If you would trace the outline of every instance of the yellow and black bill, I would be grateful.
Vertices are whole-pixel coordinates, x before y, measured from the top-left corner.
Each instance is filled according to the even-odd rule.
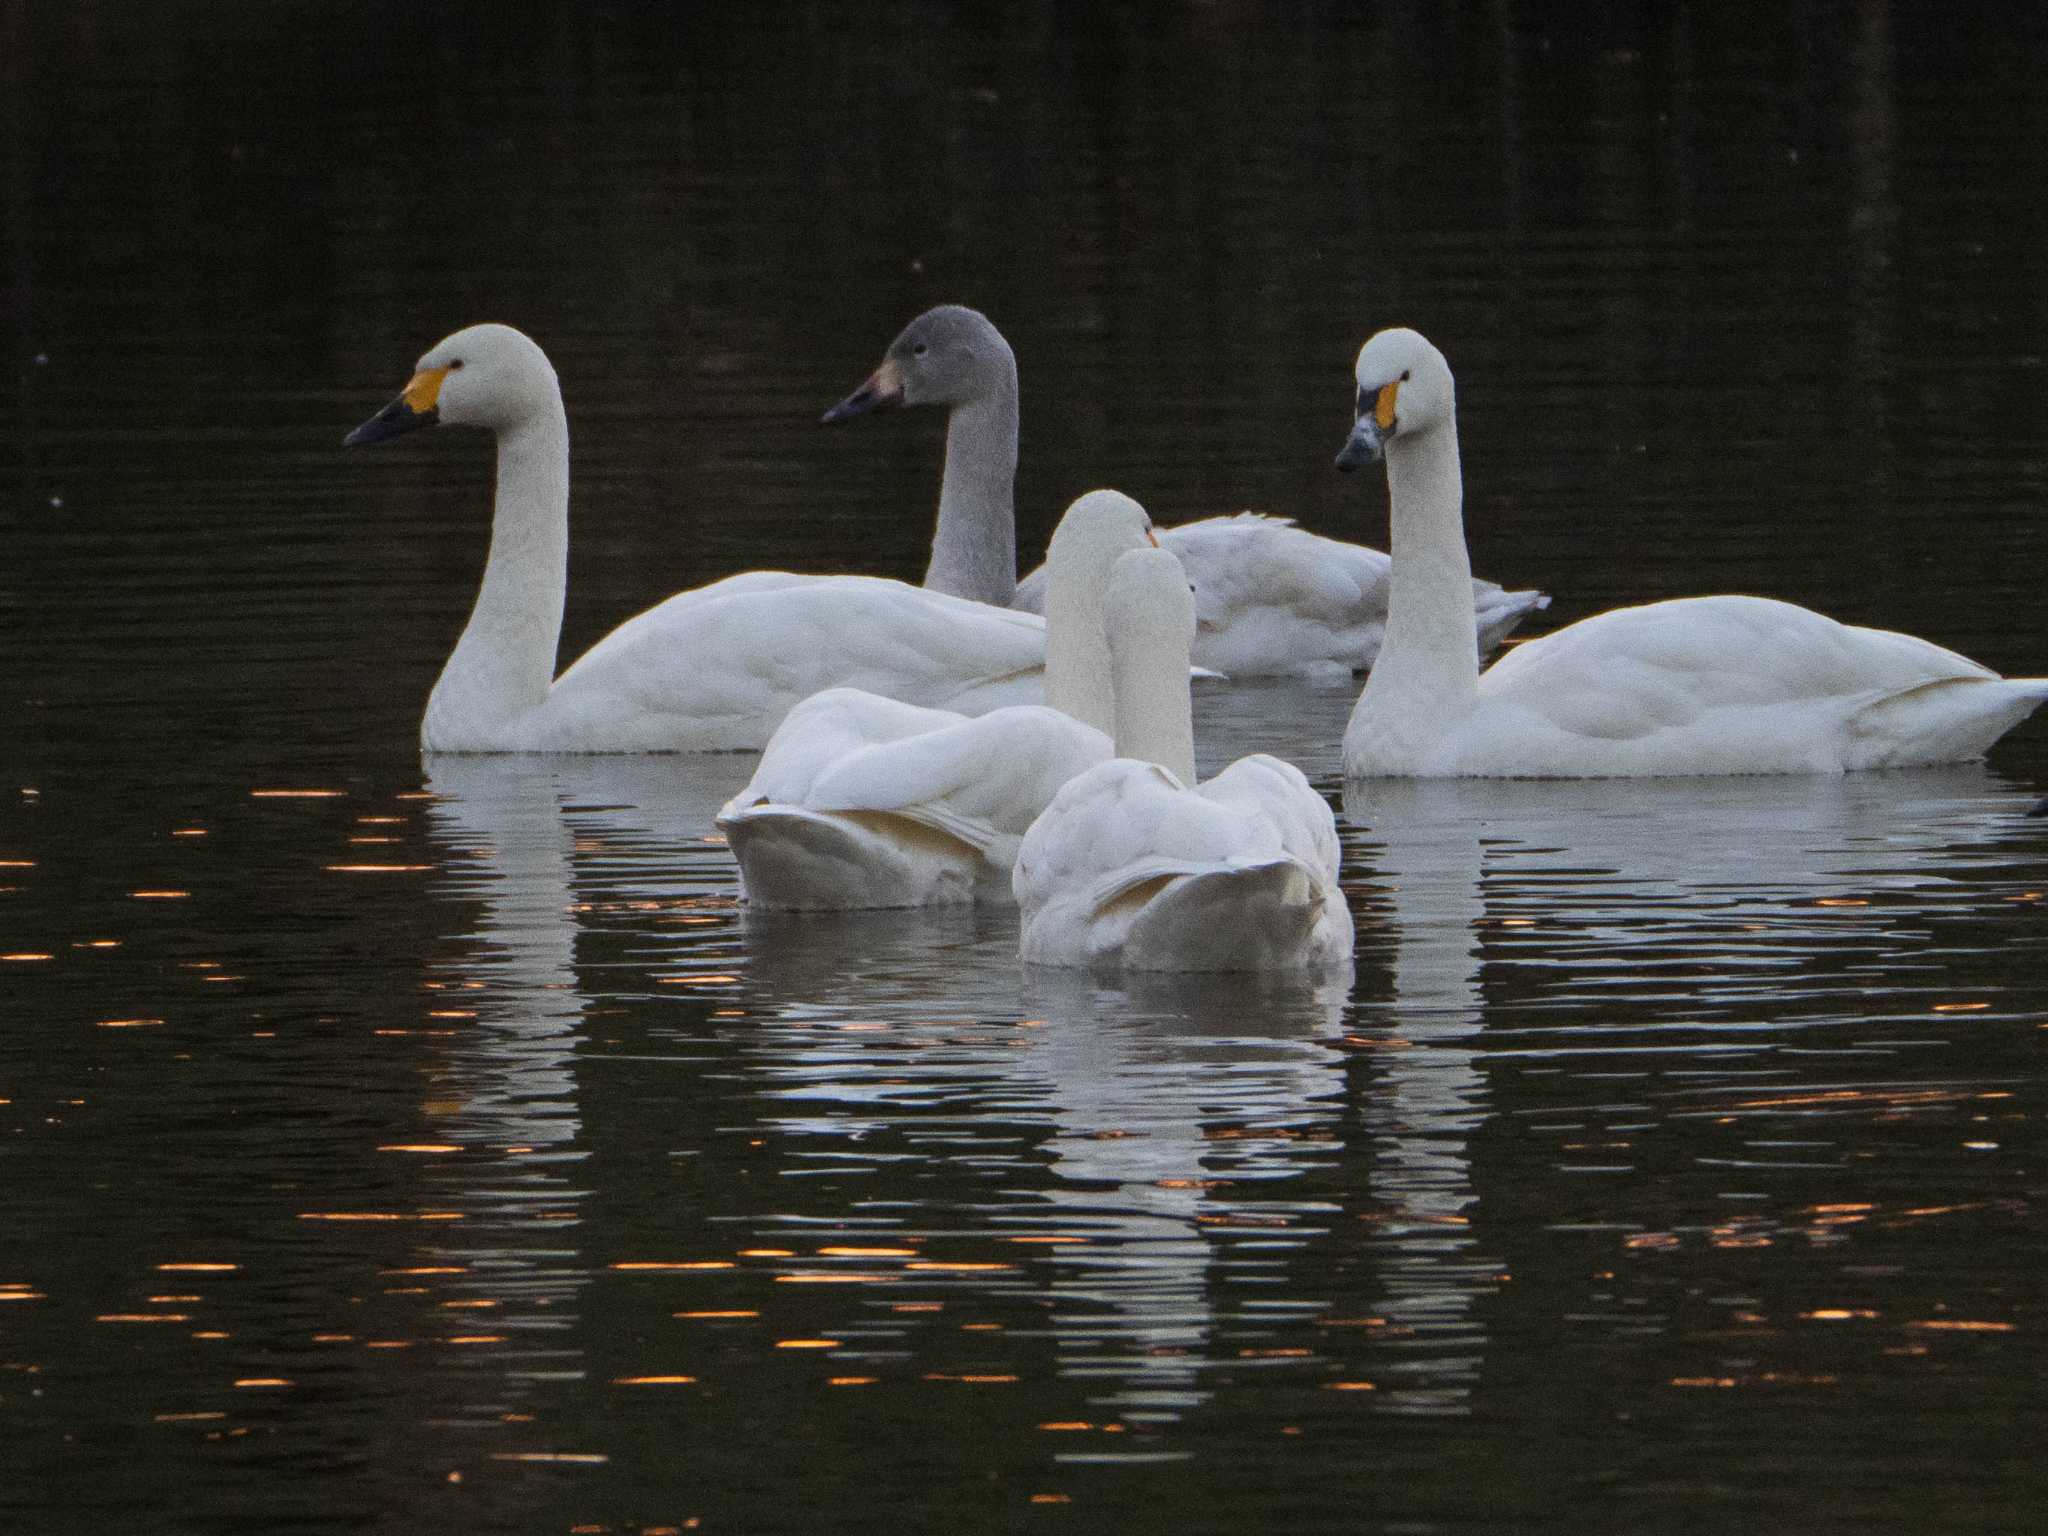
[[[893,361],[885,361],[857,389],[824,413],[820,424],[833,424],[855,416],[902,405],[904,392],[900,372]]]
[[[411,379],[399,396],[345,437],[343,446],[352,447],[370,444],[439,423],[438,397],[449,368],[422,369]]]
[[[1353,429],[1334,462],[1340,471],[1348,472],[1365,465],[1378,462],[1384,458],[1386,442],[1397,429],[1397,400],[1399,382],[1395,380],[1374,393],[1360,389],[1357,416]]]

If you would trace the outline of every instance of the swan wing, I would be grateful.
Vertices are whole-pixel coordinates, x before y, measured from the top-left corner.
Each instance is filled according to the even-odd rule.
[[[1994,679],[1996,674],[1957,653],[1909,635],[1845,625],[1796,605],[1755,596],[1715,596],[1661,602],[1605,612],[1513,649],[1480,677],[1481,702],[1512,700],[1579,736],[1626,738],[1693,725],[1711,714],[1805,704],[1857,709],[1896,694],[1945,681]]]
[[[819,777],[807,803],[820,810],[887,810],[918,816],[987,848],[997,835],[1021,836],[1067,781],[1114,755],[1107,735],[1046,706],[1011,706],[974,718],[957,717],[931,730],[898,739],[872,742],[841,756]]]
[[[1169,771],[1150,763],[1119,757],[1086,771],[1063,787],[1025,834],[1013,878],[1019,900],[1028,906],[1049,901],[1064,891],[1089,906],[1167,867],[1180,872],[1283,854],[1277,829],[1269,822],[1245,815],[1240,809],[1187,791]]]
[[[1846,625],[1791,604],[1749,596],[1716,596],[1665,602],[1606,612],[1514,649],[1480,677],[1474,706],[1424,762],[1420,771],[1488,775],[1565,776],[1826,772],[1959,761],[1975,757],[2038,705],[2048,688],[2041,680],[2005,679],[1953,651],[1906,634]]]
[[[1196,793],[1248,816],[1263,817],[1272,824],[1285,851],[1334,887],[1342,860],[1335,821],[1330,805],[1295,765],[1266,754],[1254,754],[1238,760],[1198,787]]]
[[[1327,875],[1285,847],[1279,819],[1257,808],[1260,780],[1288,786],[1285,764],[1253,764],[1213,796],[1185,790],[1172,775],[1152,764],[1119,758],[1089,771],[1063,789],[1024,837],[1012,876],[1021,918],[1020,949],[1026,962],[1081,966],[1114,959],[1128,967],[1196,971],[1331,965],[1350,955],[1351,920],[1334,880],[1334,832]]]
[[[728,802],[728,809],[770,802],[824,810],[817,797],[818,786],[841,764],[861,753],[928,736],[967,719],[960,713],[909,704],[856,688],[831,688],[797,702],[774,731],[747,786]]]
[[[754,905],[789,908],[912,906],[1006,892],[1021,835],[1064,782],[1112,754],[1108,737],[1045,706],[1015,706],[975,717],[917,706],[842,687],[802,700],[777,729],[748,785],[725,806],[718,819],[741,865],[743,887]]]
[[[1340,667],[1357,671],[1376,651],[1385,616],[1388,557],[1379,551],[1310,534],[1280,519],[1247,513],[1199,520],[1163,530],[1160,543],[1179,557],[1195,593],[1198,629],[1193,655],[1196,663],[1234,675],[1274,675]]]
[[[1044,655],[1044,624],[1038,618],[880,578],[753,572],[678,595],[622,624],[577,661],[553,686],[547,710],[553,735],[571,739],[605,721],[637,723],[612,750],[715,750],[760,747],[798,701],[831,687],[848,686],[918,705],[979,711],[1036,696]]]

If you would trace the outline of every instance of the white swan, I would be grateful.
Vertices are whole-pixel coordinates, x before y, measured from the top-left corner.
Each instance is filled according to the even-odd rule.
[[[670,598],[621,624],[556,679],[553,673],[565,595],[568,527],[568,433],[556,376],[540,348],[522,333],[500,324],[458,331],[426,353],[399,398],[347,437],[349,446],[373,442],[437,422],[474,424],[493,430],[497,444],[497,487],[489,558],[472,616],[430,695],[420,730],[424,750],[455,752],[593,752],[718,751],[760,747],[796,701],[836,684],[856,686],[903,700],[971,712],[1038,698],[1045,643],[1042,621],[884,579],[750,571]]]
[[[1089,492],[1070,506],[1051,540],[1052,594],[1044,706],[1014,706],[975,717],[916,707],[853,689],[832,689],[797,704],[772,738],[750,783],[728,802],[717,819],[739,864],[743,894],[756,907],[783,909],[899,907],[1010,897],[1010,874],[1022,835],[1065,782],[1113,755],[1109,732],[1115,725],[1109,653],[1103,630],[1104,589],[1118,555],[1153,544],[1149,519],[1137,502],[1112,490]]]
[[[1124,554],[1115,564],[1106,598],[1119,756],[1072,779],[1026,832],[1012,877],[1021,915],[1020,950],[1026,962],[1063,966],[1185,971],[1326,969],[1349,961],[1353,924],[1337,882],[1339,852],[1333,813],[1296,767],[1262,753],[1241,759],[1205,784],[1196,785],[1186,665],[1196,626],[1195,603],[1181,565],[1163,549]]]
[[[1481,675],[1470,637],[1471,614],[1452,375],[1438,349],[1410,329],[1373,335],[1358,355],[1356,424],[1336,463],[1347,470],[1384,456],[1391,498],[1393,582],[1386,639],[1344,734],[1346,776],[1580,777],[1824,772],[1956,762],[1974,758],[2048,697],[2048,679],[2007,680],[1963,656],[1908,635],[1845,625],[1789,603],[1751,596],[1705,596],[1611,610],[1515,648]]]
[[[976,310],[947,304],[916,317],[891,344],[881,364],[862,385],[823,416],[828,424],[887,406],[937,404],[949,408],[947,448],[926,587],[1000,606],[1043,613],[1046,577],[1043,566],[1017,582],[1014,492],[1019,416],[1017,372],[1013,351],[994,325]],[[1311,534],[1283,519],[1242,512],[1158,530],[1161,544],[1179,556],[1196,591],[1198,624],[1193,663],[1232,676],[1286,675],[1369,668],[1379,648],[1384,627],[1389,557],[1380,551]],[[1549,599],[1536,591],[1508,592],[1491,582],[1475,581],[1472,592],[1477,643],[1489,651],[1529,613],[1547,606]]]

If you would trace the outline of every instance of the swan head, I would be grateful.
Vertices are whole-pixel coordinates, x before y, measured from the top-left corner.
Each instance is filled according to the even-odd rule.
[[[435,424],[471,424],[498,431],[517,426],[539,413],[559,409],[559,386],[553,369],[540,347],[522,332],[502,324],[481,324],[455,332],[420,357],[412,377],[396,399],[344,438],[345,446],[362,446]]]
[[[1454,418],[1454,386],[1449,366],[1438,349],[1416,331],[1396,327],[1373,334],[1360,351],[1355,368],[1357,390],[1354,428],[1336,459],[1336,468],[1345,472],[1383,459],[1387,444],[1396,437],[1418,435]]]
[[[1069,506],[1050,538],[1045,568],[1046,660],[1045,699],[1048,705],[1113,737],[1116,730],[1116,701],[1105,624],[1105,594],[1112,568],[1122,555],[1155,546],[1150,518],[1134,499],[1113,490],[1101,489],[1084,494]]]
[[[1047,551],[1048,580],[1056,583],[1060,571],[1094,566],[1106,571],[1118,553],[1158,547],[1150,517],[1136,500],[1113,489],[1100,489],[1086,493],[1071,503],[1053,532]]]
[[[889,346],[880,365],[860,387],[822,415],[826,425],[880,409],[931,404],[953,407],[978,400],[1015,376],[1014,354],[994,324],[978,311],[959,305],[944,305],[926,311],[910,322]]]

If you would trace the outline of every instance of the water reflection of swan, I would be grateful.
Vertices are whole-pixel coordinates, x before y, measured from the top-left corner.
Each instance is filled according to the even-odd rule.
[[[1303,1211],[1280,1187],[1315,1160],[1342,1113],[1342,1061],[1334,1043],[1349,985],[1261,987],[1256,981],[1159,977],[1102,987],[1083,974],[1035,971],[1019,985],[1014,912],[964,909],[949,912],[832,914],[828,921],[746,918],[741,1001],[751,1019],[747,1050],[774,1106],[767,1118],[797,1156],[948,1156],[918,1147],[924,1112],[943,1106],[943,1122],[981,1149],[1011,1140],[1020,1121],[1038,1127],[1010,1182],[1025,1188],[995,1219],[999,1234],[1066,1235],[1082,1241],[1041,1247],[1035,1284],[1047,1292],[1064,1373],[1089,1384],[1093,1418],[1138,1422],[1177,1419],[1207,1397],[1199,1378],[1217,1359],[1217,1273],[1239,1224],[1257,1222],[1260,1251],[1233,1259],[1232,1273],[1250,1276],[1265,1262],[1277,1273],[1309,1239],[1291,1234]],[[854,1021],[858,1030],[817,1027]]]
[[[475,1012],[475,1026],[449,1056],[438,1095],[444,1128],[466,1142],[548,1147],[570,1142],[579,1130],[572,1062],[584,1003],[574,984],[574,926],[569,914],[571,834],[562,817],[560,790],[552,767],[542,758],[442,757],[429,758],[430,822],[442,849],[442,896],[480,904],[477,923],[463,952],[438,965],[439,995],[451,1011]]]
[[[1845,776],[1473,783],[1402,797],[1391,784],[1369,783],[1347,792],[1347,817],[1375,829],[1406,820],[1422,805],[1430,821],[1459,821],[1488,844],[1487,873],[1499,889],[1498,919],[1523,906],[1570,914],[1573,932],[1545,936],[1545,959],[1553,964],[1576,950],[1644,958],[1652,946],[1670,951],[1682,936],[1710,948],[1699,955],[1738,973],[1810,956],[1821,940],[1837,944],[1856,907],[1816,908],[1818,901],[1850,901],[1878,891],[1925,891],[1999,860],[1997,840],[2023,799],[1980,763],[1953,767]],[[1765,921],[1759,935],[1735,929],[1737,918]],[[1890,919],[1871,908],[1874,927]]]
[[[1379,1310],[1395,1328],[1377,1406],[1428,1412],[1465,1411],[1486,1338],[1476,1304],[1504,1266],[1492,1256],[1466,1146],[1488,1109],[1478,1053],[1487,1002],[1482,992],[1481,933],[1503,973],[1494,983],[1494,1046],[1546,1047],[1557,1034],[1613,1036],[1612,1049],[1629,1050],[1660,1022],[1653,1007],[1619,1019],[1596,1001],[1623,984],[1638,1003],[1663,995],[1660,967],[1685,966],[1684,986],[1674,991],[1691,1042],[1719,1004],[1751,1024],[1759,995],[1783,1000],[1789,974],[1809,993],[1830,985],[1860,994],[1868,976],[1853,969],[1872,943],[1899,943],[1897,905],[1867,902],[1874,892],[1894,892],[1919,918],[1949,885],[2009,856],[1999,847],[2026,798],[1978,766],[1844,777],[1656,781],[1378,782],[1350,786],[1345,799],[1354,874],[1382,885],[1389,923],[1361,925],[1363,964],[1387,941],[1394,999],[1387,1025],[1394,1047],[1372,1058],[1378,1087],[1361,1112],[1376,1141],[1374,1193],[1387,1203]],[[1767,1052],[1771,1041],[1746,1027],[1736,1051]],[[1518,1006],[1514,1019],[1497,1016],[1504,994]]]
[[[461,1156],[430,1159],[420,1174],[437,1203],[469,1219],[433,1231],[432,1261],[465,1266],[450,1289],[503,1308],[490,1314],[494,1329],[542,1329],[560,1339],[588,1277],[561,1215],[580,1199],[580,1185],[569,1177],[582,1125],[574,1066],[585,1006],[574,972],[575,929],[569,907],[571,840],[553,771],[543,759],[441,758],[428,761],[429,829],[439,854],[436,895],[459,913],[429,970],[432,1005],[449,1024],[427,1107],[437,1139],[464,1149]],[[558,1345],[546,1352],[548,1369],[568,1368],[577,1352]],[[526,1349],[513,1376],[539,1368],[540,1355]]]
[[[1484,1009],[1480,983],[1479,927],[1483,914],[1481,825],[1459,800],[1464,783],[1409,781],[1374,786],[1366,861],[1384,885],[1392,920],[1390,1047],[1374,1055],[1374,1090],[1360,1109],[1374,1148],[1373,1194],[1385,1214],[1378,1227],[1382,1256],[1377,1268],[1383,1289],[1372,1310],[1389,1324],[1376,1408],[1397,1413],[1465,1413],[1477,1381],[1486,1335],[1475,1304],[1495,1287],[1501,1264],[1486,1255],[1472,1224],[1476,1203],[1467,1144],[1486,1115],[1486,1091],[1476,1060]]]
[[[1053,1249],[1053,1326],[1066,1374],[1102,1382],[1104,1416],[1135,1422],[1178,1419],[1206,1399],[1200,1375],[1219,1358],[1213,1335],[1230,1302],[1218,1296],[1216,1275],[1235,1219],[1258,1219],[1263,1252],[1283,1246],[1298,1207],[1277,1188],[1248,1195],[1246,1186],[1296,1177],[1315,1154],[1309,1133],[1334,1125],[1342,1108],[1341,1057],[1334,1047],[1348,984],[1268,992],[1253,982],[1151,978],[1130,989],[1100,990],[1083,977],[1046,971],[1032,975],[1024,999],[1038,1020],[1029,1056],[1050,1091],[1056,1130],[1047,1145],[1058,1181],[1041,1192],[1062,1231],[1085,1236],[1087,1243]]]

